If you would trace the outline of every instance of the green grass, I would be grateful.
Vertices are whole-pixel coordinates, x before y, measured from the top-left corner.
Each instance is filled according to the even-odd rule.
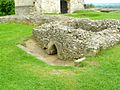
[[[114,46],[113,48],[103,51],[98,55],[95,57],[88,57],[86,61],[82,62],[80,68],[74,67],[51,66],[50,66],[43,62],[28,54],[16,46],[16,45],[20,43],[25,39],[32,36],[32,26],[20,24],[10,23],[2,23],[4,24],[0,24],[0,90],[119,90],[120,86],[120,45]]]
[[[120,13],[116,12],[118,13],[112,12],[108,13],[102,12],[98,12],[87,10],[80,10],[82,11],[77,11],[71,14],[65,14],[65,16],[67,16],[79,18],[89,18],[94,20],[107,19],[120,19]]]

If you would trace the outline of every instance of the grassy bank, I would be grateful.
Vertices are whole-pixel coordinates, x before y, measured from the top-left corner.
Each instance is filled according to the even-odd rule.
[[[65,16],[68,16],[78,18],[87,18],[95,20],[108,19],[120,19],[120,13],[111,12],[107,13],[103,12],[98,12],[87,10],[80,10],[82,11],[77,11],[71,14],[65,14]]]

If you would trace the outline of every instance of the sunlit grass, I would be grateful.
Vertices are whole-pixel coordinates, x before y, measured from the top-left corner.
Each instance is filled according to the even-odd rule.
[[[87,10],[80,10],[82,11],[77,11],[71,14],[65,14],[65,16],[68,16],[78,18],[87,18],[95,20],[106,19],[120,19],[120,11],[119,13],[117,12],[108,12],[110,13],[103,12],[99,12]]]

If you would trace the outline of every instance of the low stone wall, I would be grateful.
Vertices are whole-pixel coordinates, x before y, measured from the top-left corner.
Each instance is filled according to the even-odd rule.
[[[120,11],[120,9],[118,8],[92,8],[88,9],[85,10],[91,10],[97,12],[106,12],[107,13],[112,12],[116,13],[114,12],[119,13]]]
[[[63,60],[75,60],[83,57],[86,56],[96,55],[100,50],[105,49],[114,45],[120,42],[120,21],[118,20],[100,20],[96,21],[85,19],[68,19],[70,20],[62,21],[58,21],[44,24],[41,26],[37,28],[33,29],[33,36],[34,38],[43,49],[45,49],[48,54],[57,54],[58,58],[62,59]]]
[[[63,16],[54,16],[40,15],[12,15],[10,16],[4,16],[0,17],[0,23],[11,22],[26,22],[30,23],[34,25],[37,25],[35,24],[39,25],[39,23],[47,23],[57,21],[62,21],[62,20],[66,21],[70,19],[71,19],[71,18]]]

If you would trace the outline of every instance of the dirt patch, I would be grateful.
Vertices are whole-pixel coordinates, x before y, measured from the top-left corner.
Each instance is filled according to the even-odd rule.
[[[52,70],[51,73],[53,75],[63,75],[70,76],[74,76],[75,74],[75,73],[71,71],[61,70]]]
[[[34,56],[38,59],[50,65],[59,66],[74,66],[74,62],[72,61],[66,61],[68,60],[64,61],[66,60],[61,60],[57,58],[57,55],[48,55],[44,50],[40,48],[36,41],[32,39],[30,39],[26,41],[21,45],[17,45],[17,46],[25,51],[30,54]]]
[[[100,63],[96,61],[92,61],[91,60],[90,65],[95,66],[99,66],[100,64]]]

